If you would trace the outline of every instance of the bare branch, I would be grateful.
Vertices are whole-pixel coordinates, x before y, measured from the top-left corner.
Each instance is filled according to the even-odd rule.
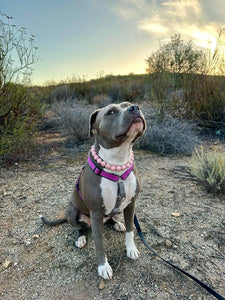
[[[17,28],[17,26],[12,23],[12,18],[5,14],[0,13],[0,89],[7,83],[13,81],[18,81],[30,79],[33,69],[30,67],[37,61],[36,57],[36,53],[37,47],[35,47],[34,35],[27,37],[26,27]]]

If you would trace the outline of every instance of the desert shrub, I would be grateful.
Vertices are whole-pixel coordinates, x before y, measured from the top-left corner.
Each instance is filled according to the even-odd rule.
[[[134,79],[132,80],[131,80],[127,83],[128,97],[126,100],[132,102],[138,102],[144,98],[145,92],[145,87],[144,83]]]
[[[222,154],[218,153],[215,151],[211,152],[207,151],[202,147],[200,149],[195,151],[192,157],[191,164],[191,170],[192,174],[198,178],[204,184],[205,184],[209,191],[216,193],[225,193],[225,157],[224,153]]]
[[[49,95],[49,100],[48,102],[52,103],[64,101],[70,98],[74,98],[75,97],[74,93],[68,84],[61,84],[56,86],[55,86],[52,90]]]
[[[200,142],[194,130],[194,125],[189,122],[181,121],[176,118],[172,118],[170,115],[156,109],[148,108],[144,110],[144,114],[147,121],[147,129],[144,136],[140,140],[138,144],[138,149],[146,149],[157,153],[164,154],[191,154],[194,150],[195,146]]]
[[[54,109],[58,118],[58,126],[61,131],[71,139],[75,142],[80,141],[84,141],[88,139],[89,122],[89,118],[91,113],[94,109],[93,106],[82,105],[78,104],[74,101],[66,101],[68,102],[63,102],[59,103],[54,106]]]
[[[6,160],[17,159],[21,158],[24,154],[29,152],[31,149],[36,129],[38,122],[42,115],[44,107],[36,97],[25,87],[24,86],[10,83],[4,87],[4,92],[1,93],[0,98],[0,154],[2,159]]]
[[[32,143],[37,124],[42,114],[43,106],[39,100],[32,91],[23,85],[29,81],[33,70],[32,66],[36,61],[36,49],[34,35],[28,35],[24,27],[19,28],[12,22],[13,18],[3,13],[0,13],[0,150],[1,160],[7,161],[22,158],[23,155],[31,150],[33,143]]]
[[[48,86],[43,87],[44,95],[44,100],[48,103],[52,104],[59,101],[59,102],[76,99],[83,102],[91,104],[95,104],[95,102],[101,102],[100,100],[101,96],[108,98],[107,101],[102,101],[107,103],[115,103],[125,101],[136,102],[140,102],[144,97],[146,93],[146,90],[149,91],[149,85],[146,81],[147,75],[135,75],[131,74],[124,76],[119,75],[117,76],[109,75],[95,79],[89,80],[89,81],[85,78],[75,78],[73,83],[73,79],[65,81],[61,81],[61,83],[49,82]],[[106,105],[103,103],[97,104],[101,106]]]
[[[171,37],[171,41],[162,46],[161,46],[159,50],[153,52],[147,60],[147,69],[148,73],[152,74],[157,73],[168,72],[174,74],[182,74],[201,73],[205,71],[206,65],[206,57],[203,51],[194,48],[192,41],[184,42],[182,39],[180,34],[176,34]],[[179,75],[174,77],[175,82],[175,86],[180,86],[180,79]]]
[[[92,98],[92,103],[95,105],[100,106],[98,107],[103,107],[110,104],[111,102],[112,104],[112,100],[109,96],[105,95],[97,95]]]
[[[205,121],[209,123],[213,124],[213,122],[221,122],[225,121],[225,116],[224,112],[225,104],[225,81],[223,77],[215,76],[201,75],[191,74],[186,80],[183,84],[184,90],[184,102],[186,106],[186,115],[188,118],[197,119],[203,122]]]
[[[189,76],[191,74],[201,74],[205,71],[206,65],[206,58],[204,52],[198,49],[194,49],[192,41],[184,42],[179,34],[175,34],[177,35],[172,36],[170,42],[162,46],[156,51],[151,54],[146,61],[147,65],[147,71],[150,75],[149,80],[151,87],[151,96],[154,102],[155,100],[159,105],[170,106],[171,103],[169,95],[173,92],[179,89],[183,88],[183,84]]]
[[[225,101],[225,80],[223,76],[214,76],[210,75],[215,71],[215,66],[204,52],[194,48],[192,42],[184,42],[179,35],[174,35],[169,42],[153,53],[147,60],[147,71],[149,74],[149,83],[151,87],[151,100],[154,104],[168,112],[175,117],[198,120],[204,126],[217,126],[218,122],[224,126],[225,117],[224,113]],[[217,52],[215,51],[214,56],[217,57]],[[177,93],[177,91],[182,91],[182,94]]]
[[[124,91],[123,87],[121,83],[115,81],[111,84],[110,85],[108,89],[108,94],[110,98],[111,98],[113,102],[119,102],[123,101],[124,97]]]

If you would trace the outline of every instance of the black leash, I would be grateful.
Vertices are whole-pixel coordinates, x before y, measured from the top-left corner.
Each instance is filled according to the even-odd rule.
[[[225,300],[225,298],[220,295],[214,290],[204,283],[192,275],[187,272],[183,270],[179,267],[171,263],[165,259],[163,258],[158,254],[149,246],[144,237],[139,223],[137,218],[135,214],[134,216],[134,223],[137,230],[139,236],[144,244],[153,254],[172,267],[181,272],[196,282],[202,287],[215,297],[220,300]]]

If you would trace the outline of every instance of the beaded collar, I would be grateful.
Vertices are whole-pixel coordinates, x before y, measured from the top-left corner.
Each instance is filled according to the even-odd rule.
[[[132,150],[131,157],[130,161],[125,164],[121,165],[112,165],[103,160],[97,153],[95,150],[95,146],[93,145],[91,148],[91,152],[92,156],[96,162],[104,168],[105,168],[112,171],[119,171],[129,169],[133,164],[134,158],[134,154]]]

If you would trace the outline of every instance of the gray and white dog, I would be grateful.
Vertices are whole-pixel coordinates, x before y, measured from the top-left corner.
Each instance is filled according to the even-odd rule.
[[[91,227],[95,243],[96,253],[98,264],[98,275],[105,279],[111,279],[113,274],[112,269],[108,262],[104,247],[103,238],[103,224],[109,221],[112,221],[116,230],[121,231],[126,231],[125,243],[128,258],[137,259],[140,254],[134,243],[133,222],[134,217],[135,201],[140,189],[140,184],[138,174],[133,162],[134,158],[132,148],[134,143],[144,132],[146,128],[146,122],[142,112],[137,105],[133,105],[127,102],[119,104],[111,104],[92,113],[90,117],[90,136],[95,136],[95,142],[88,155],[88,159],[81,172],[75,187],[70,201],[65,212],[65,218],[54,221],[48,221],[42,215],[41,218],[44,223],[51,226],[65,222],[67,222],[79,228],[79,236],[76,242],[76,246],[80,248],[84,247],[86,243],[85,231],[85,227]],[[116,221],[115,216],[122,212],[124,213],[125,227],[123,223]]]

